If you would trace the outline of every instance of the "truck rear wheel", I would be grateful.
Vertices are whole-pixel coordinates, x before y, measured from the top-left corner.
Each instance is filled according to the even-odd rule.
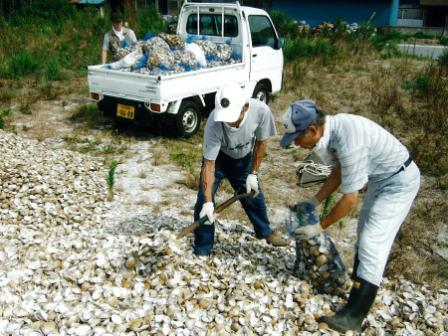
[[[201,116],[200,109],[196,103],[192,101],[183,101],[180,106],[178,112],[176,116],[176,130],[178,135],[182,137],[190,137],[196,133],[199,129]]]
[[[261,101],[267,104],[268,104],[269,100],[269,89],[266,83],[261,82],[257,84],[254,90],[252,97]]]

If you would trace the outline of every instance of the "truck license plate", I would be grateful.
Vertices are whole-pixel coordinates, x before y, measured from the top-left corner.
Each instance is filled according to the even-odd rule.
[[[117,111],[116,115],[119,117],[125,118],[128,119],[134,119],[135,111],[135,107],[133,106],[125,105],[121,104],[117,104]]]

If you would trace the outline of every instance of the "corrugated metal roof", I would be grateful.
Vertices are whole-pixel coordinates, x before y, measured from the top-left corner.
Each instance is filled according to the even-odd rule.
[[[420,4],[424,6],[448,6],[448,0],[420,0]]]

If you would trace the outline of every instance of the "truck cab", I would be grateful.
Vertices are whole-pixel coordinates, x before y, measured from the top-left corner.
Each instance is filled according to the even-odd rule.
[[[177,29],[177,34],[181,35],[188,39],[196,36],[205,37],[209,40],[216,43],[229,43],[237,54],[241,55],[242,61],[246,65],[247,81],[247,91],[253,93],[253,97],[268,103],[270,93],[278,92],[281,88],[283,67],[283,56],[282,49],[283,41],[278,35],[270,16],[263,10],[251,7],[240,6],[238,2],[234,4],[224,3],[220,4],[214,3],[195,3],[186,1],[180,11]]]

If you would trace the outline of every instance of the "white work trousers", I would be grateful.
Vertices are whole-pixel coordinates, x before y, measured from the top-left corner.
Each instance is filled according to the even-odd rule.
[[[410,162],[412,163],[402,171],[389,178],[381,181],[368,183],[368,190],[362,207],[357,230],[357,242],[354,251],[358,253],[359,263],[356,275],[369,283],[379,286],[381,282],[384,270],[392,244],[399,229],[407,215],[420,186],[420,171],[414,162]]]

